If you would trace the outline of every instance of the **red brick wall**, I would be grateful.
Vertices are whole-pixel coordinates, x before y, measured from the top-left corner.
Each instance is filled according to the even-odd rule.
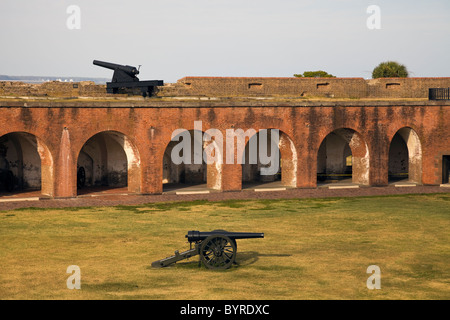
[[[186,96],[209,97],[268,97],[305,98],[318,97],[361,99],[368,98],[372,99],[381,98],[428,98],[428,88],[450,88],[450,78],[388,78],[365,80],[361,78],[299,78],[225,77],[184,77],[174,84],[169,84],[158,88],[157,96],[162,97]],[[96,85],[92,82],[69,83],[61,82],[50,82],[39,84],[29,84],[17,82],[0,82],[0,96],[29,96],[52,97],[107,97],[105,85]]]
[[[296,185],[300,187],[316,187],[317,155],[320,144],[329,133],[340,128],[355,130],[367,145],[370,159],[369,185],[387,185],[389,146],[395,132],[404,127],[412,127],[420,139],[423,153],[422,166],[422,183],[427,184],[440,184],[442,155],[450,155],[450,102],[365,102],[361,101],[341,102],[270,103],[258,102],[211,102],[181,103],[147,102],[131,107],[124,102],[96,102],[70,103],[44,101],[28,102],[25,108],[22,102],[1,102],[0,113],[0,136],[14,132],[25,132],[35,135],[43,149],[40,154],[46,158],[41,161],[46,167],[42,172],[42,181],[47,193],[57,197],[71,197],[77,194],[76,183],[77,157],[85,142],[95,134],[104,131],[118,131],[126,136],[139,154],[140,165],[132,170],[140,170],[140,174],[135,174],[138,186],[129,184],[131,189],[145,194],[162,192],[162,167],[164,151],[170,141],[173,130],[181,128],[192,130],[196,120],[203,121],[203,130],[214,128],[221,130],[225,138],[225,129],[238,128],[245,130],[252,128],[256,130],[270,128],[278,129],[293,142],[297,156]],[[241,165],[226,164],[222,168],[221,190],[236,190],[241,188]]]
[[[4,82],[0,82],[0,96],[13,97],[91,97],[106,96],[106,85],[97,85],[93,82],[86,81],[77,83],[52,81],[39,84],[33,84],[18,82],[2,81]]]
[[[186,77],[181,79],[175,84],[161,89],[159,96],[197,96],[220,97],[250,97],[264,96],[287,97],[304,97],[355,98],[428,98],[428,88],[450,88],[450,78],[389,78],[366,80],[362,78],[267,78],[199,77]]]

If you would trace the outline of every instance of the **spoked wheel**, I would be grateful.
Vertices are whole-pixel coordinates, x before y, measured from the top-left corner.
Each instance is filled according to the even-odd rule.
[[[234,241],[227,236],[223,235],[211,235],[203,241],[200,250],[201,259],[206,267],[210,269],[229,269],[235,260],[236,256],[236,246]]]
[[[227,233],[227,231],[222,229],[219,229],[211,231],[214,232]],[[237,243],[235,239],[232,239],[230,238],[232,242],[233,242],[235,247],[235,251],[237,251]]]

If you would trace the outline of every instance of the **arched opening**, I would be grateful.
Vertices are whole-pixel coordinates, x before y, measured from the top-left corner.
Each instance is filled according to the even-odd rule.
[[[218,138],[222,139],[221,134],[217,135],[210,134],[208,129],[205,133],[199,130],[180,130],[176,135],[175,133],[165,150],[163,157],[163,175],[162,180],[163,188],[163,192],[176,193],[207,193],[211,190],[221,190],[222,166],[223,161],[222,156],[222,140],[218,144],[215,139]]]
[[[344,128],[335,130],[326,136],[319,147],[317,159],[317,177],[318,185],[327,185],[337,183],[344,185],[369,185],[369,153],[367,145],[360,134],[351,129]]]
[[[130,193],[140,193],[140,159],[137,150],[130,141],[124,134],[113,131],[106,131],[97,134],[90,138],[83,146],[79,153],[77,161],[77,182],[78,194],[84,194],[101,191],[116,189],[116,191],[122,191]]]
[[[3,195],[14,195],[27,193],[34,194],[34,196],[44,195],[53,196],[53,159],[48,149],[42,141],[35,136],[31,134],[23,132],[13,132],[0,137],[0,193]]]
[[[422,153],[420,140],[416,132],[410,128],[406,127],[397,131],[393,137],[390,144],[389,153],[388,178],[390,183],[407,182],[417,184],[421,184],[422,180]]]
[[[287,187],[297,187],[297,154],[293,142],[288,135],[281,131],[273,129],[261,130],[250,137],[245,145],[242,163],[242,189],[254,189],[263,191],[265,188],[270,190],[275,189],[284,189]]]

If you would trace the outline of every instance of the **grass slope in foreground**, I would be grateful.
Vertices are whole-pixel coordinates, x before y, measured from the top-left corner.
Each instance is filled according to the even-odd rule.
[[[450,194],[378,197],[283,200],[261,200],[210,202],[202,201],[152,204],[141,206],[123,206],[103,208],[27,209],[0,212],[0,299],[281,299],[449,299],[450,231]],[[170,256],[176,250],[185,250],[189,248],[184,237],[188,230],[210,231],[215,229],[234,231],[265,232],[265,239],[238,240],[237,265],[225,271],[211,271],[198,265],[198,257],[161,269],[150,268],[151,262]],[[381,290],[369,290],[365,284],[369,276],[366,271],[371,264],[381,267]],[[69,275],[65,271],[70,264],[81,268],[81,290],[68,290],[66,284]]]

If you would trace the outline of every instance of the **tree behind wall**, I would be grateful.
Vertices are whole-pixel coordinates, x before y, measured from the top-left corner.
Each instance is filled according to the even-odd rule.
[[[377,67],[375,67],[372,73],[372,77],[373,79],[380,78],[385,78],[398,77],[405,78],[409,76],[406,66],[403,65],[399,63],[392,61],[386,61],[388,62],[384,62],[380,63]]]
[[[302,74],[294,74],[295,77],[317,77],[322,78],[333,77],[334,79],[335,75],[334,77],[333,75],[321,70],[317,70],[319,71],[306,71]]]

